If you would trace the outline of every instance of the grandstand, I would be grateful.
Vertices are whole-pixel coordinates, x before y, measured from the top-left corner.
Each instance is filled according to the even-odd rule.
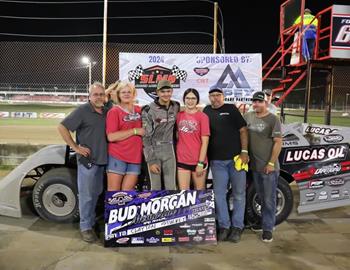
[[[20,83],[22,84],[14,83],[0,83],[0,102],[7,103],[31,103],[58,104],[78,104],[86,102],[88,97],[88,85],[78,84],[38,84]]]

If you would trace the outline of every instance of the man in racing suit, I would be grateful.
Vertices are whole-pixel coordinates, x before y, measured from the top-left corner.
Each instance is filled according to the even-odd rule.
[[[171,83],[166,80],[160,80],[157,86],[157,94],[158,96],[155,101],[150,104],[145,106],[142,110],[142,121],[145,134],[143,138],[144,154],[150,176],[151,184],[151,190],[162,190],[162,177],[165,190],[176,190],[176,159],[174,149],[174,133],[176,120],[176,116],[180,109],[180,103],[171,100],[171,98],[173,91]]]

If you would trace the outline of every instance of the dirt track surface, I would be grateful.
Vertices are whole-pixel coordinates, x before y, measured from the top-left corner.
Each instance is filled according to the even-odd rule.
[[[0,137],[0,144],[5,143],[9,144],[14,143],[37,144],[60,144],[64,143],[59,134],[57,130],[57,126],[17,126],[11,125],[7,126],[1,126]]]

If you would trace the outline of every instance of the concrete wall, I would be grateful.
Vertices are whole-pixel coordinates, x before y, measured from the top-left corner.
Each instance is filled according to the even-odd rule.
[[[47,145],[41,145],[21,144],[0,144],[0,166],[3,165],[10,166],[14,166],[18,165],[26,159],[31,155],[40,149],[46,146]]]

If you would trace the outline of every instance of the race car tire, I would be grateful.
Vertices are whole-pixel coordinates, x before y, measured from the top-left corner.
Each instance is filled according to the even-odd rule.
[[[48,221],[66,223],[79,221],[78,195],[77,182],[77,174],[76,170],[68,168],[56,168],[50,170],[41,177],[35,185],[34,187],[32,196],[34,208],[40,217]]]
[[[293,208],[293,194],[288,182],[284,178],[280,176],[277,187],[276,212],[276,219],[275,226],[281,223],[287,219]],[[261,205],[258,197],[256,192],[254,184],[252,183],[247,190],[246,205],[246,224],[248,225],[259,224],[261,220]]]

